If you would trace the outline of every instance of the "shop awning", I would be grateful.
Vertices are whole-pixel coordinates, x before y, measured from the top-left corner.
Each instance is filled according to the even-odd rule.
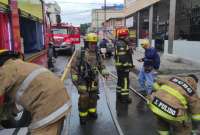
[[[149,6],[155,4],[155,3],[161,1],[159,0],[137,0],[133,2],[126,6],[128,7],[125,9],[125,15],[128,16],[136,12]]]
[[[0,0],[0,12],[8,12],[8,0]]]
[[[8,5],[8,0],[0,0],[0,5],[2,3],[6,5]]]
[[[20,10],[29,14],[34,17],[36,17],[42,20],[43,20],[43,17],[42,4],[40,0],[18,0],[18,6]]]

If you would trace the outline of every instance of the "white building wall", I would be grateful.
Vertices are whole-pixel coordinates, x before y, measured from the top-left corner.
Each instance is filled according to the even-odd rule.
[[[102,23],[105,21],[104,10],[102,9],[96,9],[92,10],[92,27],[94,28],[98,28],[96,27],[100,28],[102,27]],[[122,11],[120,10],[107,10],[106,13],[106,20],[110,19],[108,18],[113,18],[124,17],[124,15]]]
[[[173,55],[175,55],[179,57],[193,61],[200,63],[200,42],[196,41],[191,41],[179,40],[175,40],[174,43],[173,51]],[[165,43],[164,54],[168,54],[168,42],[166,39]]]

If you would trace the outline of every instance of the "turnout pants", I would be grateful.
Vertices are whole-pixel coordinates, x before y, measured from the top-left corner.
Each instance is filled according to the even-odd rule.
[[[79,110],[79,114],[80,118],[85,119],[83,118],[87,118],[89,114],[96,114],[97,110],[96,108],[97,106],[98,94],[97,96],[98,92],[98,77],[96,80],[92,81],[92,84],[88,86],[86,83],[84,83],[79,85],[78,89],[80,97],[79,95],[79,99],[78,104]],[[82,87],[79,87],[81,86],[82,84]]]
[[[121,97],[128,97],[129,95],[129,71],[130,73],[129,69],[117,69],[117,74],[118,78],[117,83],[117,89],[116,87],[117,91],[117,95]]]
[[[157,121],[158,135],[190,135],[192,130],[192,124],[188,122],[188,123],[172,122],[165,120],[159,117],[157,117]]]

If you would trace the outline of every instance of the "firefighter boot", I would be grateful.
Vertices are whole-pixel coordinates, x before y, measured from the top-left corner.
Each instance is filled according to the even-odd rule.
[[[116,88],[116,95],[117,99],[120,99],[121,95],[121,88],[122,87],[118,86]]]
[[[86,125],[87,121],[87,117],[80,117],[80,124],[82,125]]]
[[[88,109],[88,110],[90,118],[92,118],[96,120],[98,117],[97,113],[96,108],[92,108]]]
[[[89,113],[90,118],[92,118],[96,120],[98,117],[98,116],[96,112],[94,113]]]
[[[89,103],[89,107],[88,111],[90,118],[97,119],[98,115],[97,117],[97,108],[96,110],[97,106],[97,96],[96,92],[91,92],[90,95]]]
[[[120,99],[121,104],[122,103],[131,104],[132,103],[132,99],[128,96],[121,96]]]
[[[88,112],[86,111],[87,112],[83,111],[85,112],[79,112],[80,122],[81,125],[85,125],[87,121],[88,117]]]

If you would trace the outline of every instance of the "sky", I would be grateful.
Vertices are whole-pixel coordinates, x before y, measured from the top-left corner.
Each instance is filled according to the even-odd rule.
[[[71,23],[75,25],[79,25],[83,23],[86,23],[91,22],[91,11],[92,9],[101,8],[103,6],[104,0],[45,0],[48,1],[55,1],[60,5],[61,9],[61,14],[62,20],[63,22],[67,22]],[[123,3],[124,0],[107,0],[107,3],[108,5],[117,4]]]

